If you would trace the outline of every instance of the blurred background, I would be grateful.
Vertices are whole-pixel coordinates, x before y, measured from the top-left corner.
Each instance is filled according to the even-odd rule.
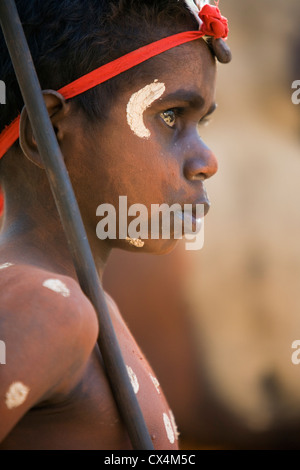
[[[155,370],[175,415],[181,436],[181,449],[219,448],[300,448],[300,367],[291,362],[293,340],[300,340],[300,106],[292,103],[292,82],[300,79],[300,0],[220,0],[221,12],[230,20],[230,35],[228,41],[234,58],[230,65],[219,65],[217,100],[219,106],[209,127],[204,130],[203,138],[219,158],[219,173],[207,184],[212,207],[205,221],[205,246],[200,252],[187,252],[182,243],[172,254],[162,257],[129,254],[117,251],[111,257],[104,279],[105,288],[113,296],[137,340]]]
[[[105,273],[104,286],[117,302],[125,319],[152,366],[164,390],[179,427],[181,449],[229,448],[278,449],[300,448],[300,366],[292,363],[292,343],[300,338],[300,106],[292,103],[292,82],[300,79],[300,0],[220,0],[220,7],[223,15],[228,17],[230,24],[229,44],[234,55],[231,65],[219,65],[217,100],[218,108],[209,127],[201,130],[204,140],[213,149],[219,160],[219,172],[207,185],[212,205],[205,222],[205,245],[200,252],[186,251],[182,242],[172,254],[161,257],[115,251],[112,255]]]

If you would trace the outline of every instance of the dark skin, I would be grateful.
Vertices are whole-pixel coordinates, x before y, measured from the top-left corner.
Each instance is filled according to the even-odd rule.
[[[20,142],[26,158],[12,150],[7,158],[15,157],[20,164],[19,172],[3,184],[7,202],[7,214],[0,240],[0,263],[13,263],[11,267],[0,270],[1,294],[0,332],[7,349],[7,364],[0,369],[0,449],[131,449],[131,444],[116,408],[103,367],[101,356],[97,344],[98,324],[93,307],[80,290],[64,236],[47,182],[25,109],[22,114]],[[112,204],[118,209],[118,195],[128,195],[128,204],[141,203],[150,208],[151,204],[204,203],[207,211],[209,205],[203,183],[217,171],[216,158],[200,139],[198,123],[213,111],[216,70],[215,60],[204,41],[199,40],[166,53],[164,62],[153,59],[153,76],[134,84],[118,96],[105,123],[91,123],[71,102],[67,103],[55,92],[45,93],[45,99],[77,197],[98,271],[101,276],[111,249],[117,247],[132,251],[138,250],[124,241],[100,241],[96,235],[96,208],[104,202]],[[161,390],[157,391],[150,376],[154,374],[127,328],[114,301],[107,295],[108,305],[125,362],[135,373],[139,383],[138,397],[155,449],[177,449],[177,441],[171,442],[163,422],[163,414],[169,414],[169,408]],[[133,134],[126,120],[126,107],[131,95],[156,79],[165,84],[166,92],[144,112],[144,122],[152,135],[147,141]],[[13,382],[21,382],[30,390],[23,403],[10,410],[7,405],[7,392]],[[177,242],[172,240],[147,240],[142,251],[159,254],[170,252]],[[61,280],[70,291],[70,297],[65,297],[42,286],[46,279]],[[174,110],[171,121],[163,119],[162,112],[182,107],[183,111],[179,116]]]

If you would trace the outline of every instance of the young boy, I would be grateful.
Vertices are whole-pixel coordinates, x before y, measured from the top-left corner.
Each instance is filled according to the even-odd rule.
[[[97,206],[110,203],[118,212],[119,196],[127,195],[128,205],[143,204],[151,214],[151,204],[203,204],[207,213],[209,204],[203,182],[216,173],[216,158],[200,139],[198,126],[214,109],[216,66],[212,48],[221,60],[228,53],[223,42],[213,42],[209,45],[201,38],[173,47],[71,99],[65,100],[63,94],[56,91],[99,67],[155,41],[187,31],[198,31],[201,24],[206,26],[206,36],[225,37],[225,19],[219,15],[199,20],[197,6],[190,1],[74,0],[20,0],[16,2],[44,94],[45,102],[72,181],[96,264],[100,277],[112,248],[160,254],[170,251],[177,242],[171,233],[170,239],[148,239],[139,244],[133,238],[98,240],[96,229],[99,219],[96,215]],[[80,289],[62,228],[27,114],[25,107],[21,116],[18,141],[6,149],[0,142],[4,155],[0,162],[0,181],[5,197],[4,219],[0,239],[0,339],[6,345],[6,364],[0,365],[0,449],[131,449],[131,444],[114,402],[97,343],[98,323],[93,307]],[[107,295],[108,306],[131,381],[141,407],[155,449],[177,450],[177,432],[174,418],[156,378],[127,328],[114,301]],[[7,105],[1,107],[0,132],[21,112],[23,103],[4,41],[1,36],[0,78],[7,84]],[[222,30],[215,34],[215,25]]]

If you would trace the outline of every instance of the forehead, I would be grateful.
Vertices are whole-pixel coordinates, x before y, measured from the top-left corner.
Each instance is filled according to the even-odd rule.
[[[216,76],[216,61],[213,55],[204,40],[200,39],[177,47],[158,56],[152,59],[151,68],[151,78],[148,72],[145,77],[141,74],[139,82],[134,84],[133,89],[147,85],[150,81],[155,79],[159,82],[164,83],[166,90],[162,99],[166,94],[175,98],[177,92],[179,96],[185,94],[187,97],[189,93],[194,97],[198,95],[206,101],[211,101],[214,99]]]
[[[189,42],[171,49],[153,59],[157,62],[155,68],[162,73],[167,73],[170,67],[175,71],[183,73],[185,75],[195,74],[196,75],[210,74],[214,75],[216,68],[216,60],[208,46],[203,39],[197,39],[199,40]]]
[[[106,125],[120,124],[119,119],[121,110],[121,116],[127,115],[122,110],[128,111],[128,106],[138,95],[138,115],[142,118],[145,109],[155,110],[159,107],[170,108],[186,104],[200,108],[207,112],[213,107],[215,96],[216,68],[216,60],[204,40],[200,39],[177,47],[147,61],[144,66],[137,66],[135,74],[131,75],[131,79],[115,98],[110,108],[110,113]]]

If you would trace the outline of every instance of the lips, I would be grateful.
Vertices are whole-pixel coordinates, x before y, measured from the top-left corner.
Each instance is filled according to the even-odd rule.
[[[182,234],[194,234],[199,232],[202,226],[202,222],[203,218],[199,217],[195,217],[192,213],[193,212],[188,211],[184,210],[186,211],[175,212],[174,216],[175,228],[175,233]]]
[[[202,227],[204,218],[207,214],[209,210],[210,206],[210,202],[207,197],[201,199],[196,202],[188,204],[189,203],[184,204],[181,211],[176,211],[174,215],[175,217],[174,223],[177,219],[177,226],[175,223],[175,233],[179,232],[185,234],[194,234],[199,233]]]
[[[204,207],[204,216],[206,216],[210,208],[211,204],[208,198],[204,198],[195,203],[191,204],[193,205],[193,215],[196,215],[196,206],[199,205],[203,205]]]

